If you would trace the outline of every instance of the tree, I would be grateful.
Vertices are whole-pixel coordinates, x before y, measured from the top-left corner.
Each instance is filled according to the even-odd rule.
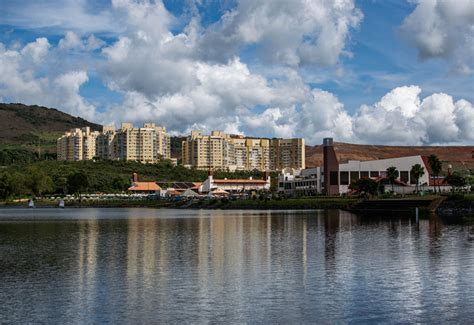
[[[0,199],[6,199],[12,196],[20,194],[23,188],[23,180],[21,174],[15,173],[9,174],[11,173],[5,173],[0,175]]]
[[[412,177],[414,177],[416,184],[416,192],[418,192],[419,179],[425,174],[424,167],[423,168],[420,164],[416,164],[412,166],[410,173],[411,173]]]
[[[467,179],[464,177],[460,175],[455,173],[446,177],[446,180],[449,185],[455,190],[459,190],[461,188],[466,186],[467,184]]]
[[[376,195],[378,192],[378,183],[372,179],[368,178],[363,178],[351,183],[349,187],[351,190],[355,190],[359,193],[367,195],[368,194],[372,195]]]
[[[115,191],[120,191],[120,192],[125,190],[130,186],[130,182],[128,179],[121,177],[115,177],[112,182],[112,186]]]
[[[79,171],[68,176],[68,188],[71,193],[78,194],[81,198],[81,193],[86,190],[89,186],[89,180],[87,176],[84,172],[80,171]]]
[[[399,172],[396,167],[392,166],[392,167],[387,168],[386,173],[389,180],[391,184],[392,190],[393,193],[394,191],[394,184],[395,180],[399,177]]]
[[[433,175],[436,180],[436,182],[434,182],[434,186],[435,192],[436,194],[436,183],[438,183],[438,188],[440,193],[441,191],[441,190],[439,182],[439,175],[441,172],[442,168],[442,164],[438,157],[437,156],[433,154],[434,155],[430,155],[428,159],[428,162],[433,173]]]
[[[62,194],[67,194],[67,185],[68,181],[67,177],[66,177],[60,176],[62,177],[58,177],[55,182],[56,186],[56,188],[61,190]]]
[[[50,176],[46,174],[43,170],[35,166],[27,168],[25,184],[32,194],[36,196],[40,196],[46,192],[50,192],[54,191],[54,184]]]

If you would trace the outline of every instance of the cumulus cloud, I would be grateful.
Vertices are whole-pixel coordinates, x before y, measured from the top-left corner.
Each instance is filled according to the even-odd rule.
[[[471,128],[474,122],[474,109],[471,103],[464,100],[454,101],[451,96],[443,93],[436,93],[421,99],[420,97],[421,89],[417,86],[407,86],[394,89],[373,105],[363,105],[353,117],[354,125],[354,132],[359,141],[370,143],[403,144],[412,144],[417,145],[451,143],[467,143],[473,139]]]
[[[415,10],[406,18],[401,27],[402,32],[410,42],[415,45],[422,59],[436,58],[438,57],[450,59],[453,63],[455,70],[465,74],[471,72],[473,63],[472,58],[474,55],[474,2],[471,0],[417,0]]]
[[[33,42],[27,44],[21,51],[21,55],[25,58],[31,58],[34,63],[38,63],[42,61],[47,54],[50,47],[49,41],[45,38],[43,37],[37,39]]]
[[[355,114],[350,114],[334,94],[320,89],[311,89],[302,79],[294,65],[309,63],[302,55],[303,42],[317,43],[325,35],[320,24],[328,25],[330,30],[338,31],[339,18],[346,22],[338,37],[330,33],[332,41],[343,45],[330,48],[331,59],[322,52],[312,53],[313,63],[324,64],[334,63],[342,52],[349,28],[357,25],[361,17],[351,1],[336,1],[323,8],[318,1],[293,3],[289,8],[287,2],[258,2],[242,1],[215,24],[205,29],[194,20],[178,34],[169,32],[174,20],[160,2],[156,3],[115,0],[114,4],[127,18],[127,32],[113,44],[103,49],[106,80],[111,88],[124,94],[124,104],[112,107],[103,117],[107,121],[129,120],[137,122],[154,120],[179,133],[186,133],[195,127],[207,131],[221,129],[260,136],[305,137],[308,143],[319,143],[323,137],[331,136],[340,141],[409,144],[444,143],[465,143],[466,127],[470,126],[471,107],[469,102],[456,102],[447,94],[436,94],[420,99],[421,88],[417,86],[406,86],[393,89],[373,105],[363,105]],[[267,58],[270,62],[287,64],[279,78],[272,79],[251,71],[238,57],[239,47],[256,43],[275,57]],[[296,37],[287,42],[288,32]],[[283,29],[283,25],[296,27]],[[328,39],[324,44],[332,44]]]
[[[342,104],[335,95],[329,92],[318,89],[313,89],[311,93],[302,104],[302,108],[298,115],[299,122],[297,127],[301,129],[306,138],[309,143],[319,143],[323,137],[332,137],[341,141],[349,141],[354,138],[352,122],[351,118]]]
[[[84,45],[83,45],[82,41],[79,36],[75,33],[71,31],[67,31],[69,32],[66,32],[65,37],[59,41],[58,46],[61,49],[66,49],[83,48]]]
[[[209,59],[226,60],[244,46],[255,45],[261,58],[267,62],[297,66],[305,64],[334,65],[342,54],[347,53],[345,49],[350,30],[357,27],[361,21],[363,16],[360,10],[356,8],[353,0],[326,0],[263,1],[241,0],[236,7],[228,12],[216,23],[206,30],[204,35],[199,41],[199,49],[204,57]]]
[[[258,136],[304,137],[309,144],[319,144],[324,137],[333,137],[337,141],[395,144],[465,143],[474,140],[474,109],[472,103],[462,99],[456,101],[449,94],[437,93],[422,97],[422,89],[418,86],[404,86],[393,89],[373,104],[363,105],[352,114],[335,94],[311,86],[303,79],[301,66],[308,64],[329,65],[337,63],[341,55],[348,55],[346,46],[351,28],[357,27],[363,16],[355,7],[353,0],[311,1],[259,1],[241,0],[215,23],[208,26],[202,26],[196,13],[183,28],[176,29],[177,20],[167,10],[161,1],[112,0],[113,14],[122,27],[122,31],[113,42],[106,44],[92,34],[81,34],[72,29],[67,31],[56,47],[44,37],[28,44],[7,47],[0,42],[0,99],[57,107],[71,114],[104,123],[130,121],[138,124],[148,120],[165,126],[175,134],[185,134],[195,128],[206,132],[216,129]],[[93,69],[110,89],[121,94],[124,101],[105,107],[99,112],[93,104],[81,96],[80,90],[89,80],[89,69]],[[256,51],[258,61],[279,73],[256,72],[241,56],[241,50],[250,48]],[[408,17],[403,28],[414,28]],[[91,61],[98,56],[101,64],[93,65]],[[72,54],[73,60],[68,60],[68,51],[81,52]],[[44,70],[53,63],[59,68]],[[433,50],[431,55],[446,55]],[[92,60],[83,65],[83,58]]]
[[[58,43],[58,48],[62,50],[83,50],[92,51],[100,48],[104,46],[105,42],[91,34],[87,39],[83,39],[73,31],[66,31],[64,38],[60,39]]]
[[[95,118],[95,107],[82,98],[79,92],[81,86],[88,80],[86,71],[77,71],[67,72],[54,76],[42,76],[37,73],[45,63],[44,60],[49,54],[50,45],[47,39],[43,38],[39,38],[35,41],[27,44],[18,50],[6,48],[4,44],[0,43],[0,97],[7,100],[29,104],[36,104],[59,108],[71,114],[80,116],[91,119]]]

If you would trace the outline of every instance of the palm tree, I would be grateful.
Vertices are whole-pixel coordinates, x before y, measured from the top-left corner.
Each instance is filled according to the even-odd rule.
[[[392,167],[387,168],[386,173],[387,177],[389,180],[391,184],[392,190],[393,193],[394,191],[394,184],[395,180],[399,177],[399,172],[396,167],[392,166]]]
[[[420,164],[417,164],[413,165],[410,172],[413,178],[414,176],[416,183],[416,192],[418,192],[418,189],[419,179],[425,174],[424,167],[423,168]]]
[[[434,178],[435,176],[436,181],[435,183],[434,181],[434,186],[435,192],[436,194],[436,182],[439,183],[438,184],[439,192],[441,192],[441,190],[438,177],[442,169],[442,164],[438,157],[437,156],[433,154],[428,157],[428,162],[433,173]]]

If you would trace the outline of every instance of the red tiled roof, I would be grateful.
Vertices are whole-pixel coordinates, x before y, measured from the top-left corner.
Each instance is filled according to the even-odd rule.
[[[154,182],[133,182],[133,185],[129,188],[127,189],[130,191],[158,191],[162,189]]]
[[[433,174],[431,167],[429,163],[429,157],[427,156],[421,156],[422,159],[425,166],[424,166],[428,174],[431,175]]]

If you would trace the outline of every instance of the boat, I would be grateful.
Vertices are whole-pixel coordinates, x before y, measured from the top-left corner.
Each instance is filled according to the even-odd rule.
[[[30,199],[28,204],[29,208],[35,208],[35,205],[33,200],[31,199]]]
[[[62,198],[59,202],[59,208],[65,208],[65,203],[63,199]]]

